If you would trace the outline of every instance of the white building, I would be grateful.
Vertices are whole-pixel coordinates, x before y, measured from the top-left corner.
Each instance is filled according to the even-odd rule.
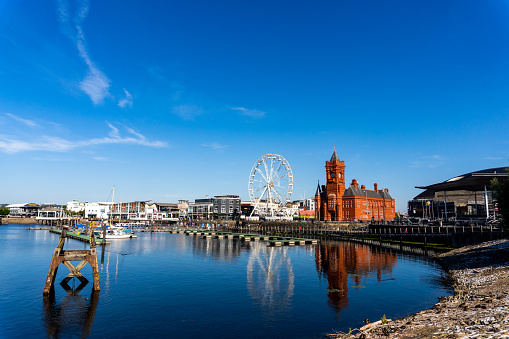
[[[95,203],[85,203],[85,218],[103,219],[104,220],[109,218],[109,217],[111,202],[99,202]]]
[[[23,216],[36,215],[38,210],[40,209],[40,205],[33,203],[25,203],[21,204],[10,204],[5,207],[9,209],[9,215],[14,216]]]
[[[78,200],[75,200],[67,202],[67,210],[71,212],[76,212],[84,211],[86,203],[79,202]]]
[[[178,202],[177,206],[179,210],[179,218],[181,218],[185,219],[188,217],[189,209],[190,209],[189,204],[190,204],[188,200],[178,200]]]

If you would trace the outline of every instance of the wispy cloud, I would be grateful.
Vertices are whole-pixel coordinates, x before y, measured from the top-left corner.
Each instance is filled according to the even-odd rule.
[[[5,116],[9,117],[14,120],[24,124],[30,127],[36,127],[37,125],[38,124],[31,120],[24,119],[16,115],[9,113],[4,113]]]
[[[216,142],[211,142],[209,143],[205,143],[200,146],[207,147],[211,148],[215,150],[223,149],[229,146],[225,145],[223,145]]]
[[[505,158],[501,157],[496,157],[490,156],[492,157],[486,157],[483,159],[488,160],[502,160]]]
[[[89,4],[88,0],[84,0],[75,2],[75,11],[71,25],[70,5],[68,1],[64,0],[58,0],[58,11],[60,20],[65,26],[65,32],[76,44],[79,55],[88,68],[86,76],[80,83],[80,89],[87,94],[95,105],[102,104],[105,98],[110,96],[109,89],[111,81],[97,66],[90,57],[86,47],[86,39],[82,28],[82,24],[88,13],[89,9]]]
[[[443,156],[439,155],[431,155],[427,156],[423,156],[418,159],[413,161],[410,163],[410,167],[415,168],[435,168],[440,166],[444,164],[445,163],[445,159]]]
[[[119,99],[118,105],[119,107],[124,108],[128,106],[128,107],[132,107],[133,103],[132,96],[124,87],[125,96],[126,97],[120,100]]]
[[[184,104],[182,105],[174,106],[172,110],[172,113],[177,115],[186,120],[191,120],[200,115],[203,113],[203,109],[197,106],[189,104]]]
[[[243,108],[245,107],[230,107],[231,110],[234,110],[240,112],[240,114],[254,118],[261,118],[265,117],[266,113],[266,112],[258,110]]]
[[[167,142],[159,141],[150,141],[143,135],[127,127],[128,136],[122,136],[117,128],[110,123],[106,123],[110,127],[110,131],[107,137],[76,141],[67,140],[63,138],[46,136],[42,136],[37,140],[32,141],[20,140],[16,138],[4,135],[0,135],[0,151],[11,154],[20,152],[33,151],[60,152],[65,152],[73,150],[77,148],[82,148],[90,146],[112,144],[132,144],[150,147],[168,147]]]

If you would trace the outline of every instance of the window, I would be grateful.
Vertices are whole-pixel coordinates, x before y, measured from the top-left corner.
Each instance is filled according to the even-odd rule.
[[[225,205],[221,205],[221,213],[226,213],[226,206]]]
[[[233,213],[233,205],[230,205],[229,208],[229,213]]]
[[[358,199],[357,203],[357,207],[360,208],[360,202]]]

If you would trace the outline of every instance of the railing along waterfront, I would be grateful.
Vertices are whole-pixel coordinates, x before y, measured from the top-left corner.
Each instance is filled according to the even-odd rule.
[[[426,246],[431,243],[448,246],[457,247],[486,241],[499,239],[505,236],[502,230],[495,225],[481,225],[477,224],[463,225],[452,224],[448,225],[428,225],[387,223],[379,224],[340,223],[308,222],[249,222],[245,221],[228,225],[228,229],[244,232],[258,232],[264,234],[292,234],[325,236],[345,238],[376,239],[380,241],[393,241],[421,243]]]

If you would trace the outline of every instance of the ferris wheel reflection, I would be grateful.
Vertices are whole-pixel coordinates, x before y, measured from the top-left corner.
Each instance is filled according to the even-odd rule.
[[[288,248],[284,247],[269,247],[263,243],[257,242],[251,244],[251,248],[250,255],[247,267],[247,285],[250,296],[264,311],[277,312],[285,311],[291,304],[294,291],[294,283],[295,277],[293,271],[291,260],[288,255]]]

